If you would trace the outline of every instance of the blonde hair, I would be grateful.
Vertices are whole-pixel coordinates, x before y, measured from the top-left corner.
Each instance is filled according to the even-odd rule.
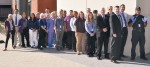
[[[94,17],[91,11],[89,14],[88,12],[88,15],[86,17],[86,22],[89,23],[94,21]],[[88,16],[92,15],[92,16],[91,20],[90,17]]]
[[[40,15],[40,19],[44,18],[44,13],[41,13]]]

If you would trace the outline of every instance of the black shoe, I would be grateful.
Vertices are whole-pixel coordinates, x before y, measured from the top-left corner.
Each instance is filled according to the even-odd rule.
[[[106,59],[110,59],[109,56],[105,56]]]
[[[46,48],[46,46],[43,46],[43,48]]]
[[[98,60],[102,60],[102,58],[98,56],[97,57]]]
[[[27,45],[27,47],[32,47],[29,45]]]
[[[139,57],[144,60],[149,60],[145,57]]]
[[[117,59],[120,61],[123,61],[123,59],[121,58]]]
[[[43,50],[43,48],[38,48],[39,50]]]
[[[90,57],[94,57],[94,55],[92,54],[87,55]]]
[[[75,50],[73,50],[73,52],[78,52]]]
[[[71,50],[71,48],[68,48],[68,50]]]
[[[136,59],[134,58],[129,59],[132,61],[133,61]]]
[[[56,47],[56,50],[59,51],[60,51],[60,49],[57,45]]]
[[[25,46],[21,46],[23,48],[27,48]]]
[[[126,58],[128,58],[128,56],[122,55],[121,56],[121,57]]]
[[[120,63],[115,60],[111,60],[111,62],[118,64],[118,63]]]
[[[13,46],[13,49],[16,49],[16,46]]]
[[[7,49],[2,50],[5,51],[7,51]]]
[[[106,59],[110,59],[109,54],[110,53],[106,53],[105,56]]]

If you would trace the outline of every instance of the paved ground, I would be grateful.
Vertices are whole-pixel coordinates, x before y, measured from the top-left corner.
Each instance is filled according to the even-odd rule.
[[[133,62],[132,60],[132,63],[129,59],[131,58],[124,58],[124,61],[119,61],[122,63],[118,64],[115,64],[110,62],[110,60],[102,59],[104,60],[97,60],[96,57],[90,58],[86,55],[76,55],[74,52],[65,50],[63,51],[57,51],[54,49],[45,49],[41,51],[37,49],[25,48],[16,47],[18,48],[16,50],[12,49],[11,44],[10,45],[11,41],[10,39],[9,44],[8,51],[5,52],[1,50],[5,49],[4,48],[4,44],[0,44],[0,67],[150,67],[150,60],[149,61],[144,61],[138,58]],[[0,33],[0,40],[5,40],[5,36],[4,35]],[[150,54],[146,56],[150,59]]]

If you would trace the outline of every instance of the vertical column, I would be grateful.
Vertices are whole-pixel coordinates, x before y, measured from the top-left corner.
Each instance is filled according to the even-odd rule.
[[[21,14],[23,12],[27,12],[27,6],[28,0],[17,0],[17,9],[19,10],[19,14]]]

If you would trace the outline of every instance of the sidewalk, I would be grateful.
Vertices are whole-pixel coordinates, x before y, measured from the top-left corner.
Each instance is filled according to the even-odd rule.
[[[124,61],[119,61],[122,63],[118,64],[115,64],[106,59],[101,60],[97,60],[97,58],[96,57],[90,58],[86,55],[76,55],[74,52],[66,50],[62,51],[56,51],[56,49],[45,49],[41,51],[37,49],[26,48],[22,48],[18,47],[14,50],[11,46],[11,38],[8,45],[8,51],[5,52],[1,50],[5,49],[4,48],[4,44],[0,44],[0,67],[150,67],[150,60],[149,61],[145,61],[138,58],[136,58],[136,60],[131,62],[130,59],[131,58],[124,58],[123,57]],[[0,33],[0,40],[5,40],[5,36]],[[150,59],[150,55],[148,55],[146,56]]]
[[[78,67],[86,67],[85,65],[78,63],[68,60],[58,57],[52,55],[52,54],[40,52],[31,52],[33,51],[37,51],[35,50],[39,51],[37,49],[25,48],[27,49],[17,47],[14,51],[14,49],[12,49],[10,42],[11,44],[11,38],[8,45],[8,51],[2,51],[4,48],[4,44],[1,44],[0,47],[0,67],[61,67],[59,66],[64,67],[73,67],[71,66]],[[5,36],[3,36],[0,32],[0,39],[5,40]]]

